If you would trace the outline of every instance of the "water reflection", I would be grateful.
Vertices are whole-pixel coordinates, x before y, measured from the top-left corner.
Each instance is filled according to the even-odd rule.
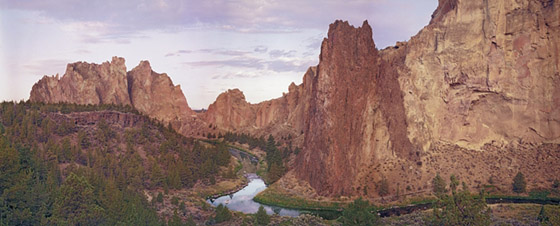
[[[266,189],[266,185],[262,179],[255,174],[246,174],[249,181],[248,185],[239,191],[231,195],[222,196],[214,200],[208,200],[208,202],[215,206],[222,204],[226,206],[231,210],[237,211],[250,214],[255,213],[258,211],[259,206],[263,206],[269,215],[274,213],[283,216],[299,216],[300,212],[296,210],[287,209],[279,207],[274,207],[263,205],[253,201],[253,197],[257,195],[260,192]]]

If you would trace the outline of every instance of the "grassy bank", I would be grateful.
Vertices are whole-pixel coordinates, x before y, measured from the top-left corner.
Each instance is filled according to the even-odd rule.
[[[288,195],[277,189],[273,185],[262,192],[255,196],[253,200],[259,203],[272,206],[277,206],[281,207],[301,210],[318,211],[341,211],[346,204],[347,203],[335,202],[325,202],[310,200],[305,199]]]

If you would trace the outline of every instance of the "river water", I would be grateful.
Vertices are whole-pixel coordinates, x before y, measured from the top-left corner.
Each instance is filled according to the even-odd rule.
[[[263,205],[253,201],[253,197],[255,197],[259,192],[263,191],[267,187],[263,180],[255,174],[250,173],[246,175],[249,181],[248,185],[242,189],[233,194],[229,195],[222,196],[216,199],[207,201],[214,206],[219,206],[217,205],[222,204],[227,207],[231,210],[242,212],[248,214],[253,214],[257,212],[259,207],[262,205],[270,216],[272,214],[277,214],[281,216],[299,216],[300,211],[278,207]]]

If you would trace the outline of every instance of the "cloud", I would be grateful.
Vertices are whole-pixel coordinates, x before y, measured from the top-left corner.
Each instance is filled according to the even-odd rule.
[[[46,1],[42,0],[30,0],[22,1],[0,0],[0,9],[15,9],[41,12],[42,21],[50,23],[53,19],[67,23],[79,32],[83,24],[83,30],[91,30],[109,38],[122,38],[122,33],[132,33],[144,30],[161,30],[176,31],[177,28],[212,29],[239,32],[263,32],[267,33],[282,32],[290,32],[313,29],[324,31],[336,19],[348,20],[353,24],[360,24],[363,20],[368,19],[375,29],[384,29],[394,27],[400,28],[390,37],[401,37],[405,34],[407,38],[424,25],[435,8],[437,1],[433,2],[397,0],[393,1],[379,0],[349,0],[345,1],[331,0],[285,0],[281,1],[267,0],[256,1],[252,0],[240,0],[236,1],[220,0],[168,0],[146,1],[124,0],[120,1],[106,0],[77,1],[73,0]],[[425,18],[425,21],[417,19],[419,17]]]
[[[271,50],[269,53],[270,56],[274,58],[285,57],[293,57],[295,55],[296,51],[294,50],[288,50],[290,51],[284,50]]]
[[[237,57],[232,59],[220,60],[198,61],[184,62],[184,64],[189,66],[196,67],[205,67],[222,68],[227,67],[240,69],[267,70],[274,72],[293,72],[304,73],[305,71],[313,62],[311,61],[300,59],[299,58],[288,60],[279,59],[271,60],[265,60],[257,58],[251,57]],[[224,74],[219,76],[216,75],[212,77],[214,79],[223,78]]]
[[[257,58],[247,57],[237,57],[232,59],[220,60],[198,61],[184,62],[185,65],[196,67],[219,67],[217,68],[224,67],[245,68],[260,69],[264,69],[265,65],[263,64],[263,60]]]
[[[261,53],[266,53],[268,50],[269,49],[265,46],[259,45],[261,46],[257,46],[254,48],[254,52]]]
[[[188,50],[180,50],[175,52],[169,53],[165,55],[166,57],[175,56],[179,56],[183,54],[200,53],[228,56],[244,56],[252,52],[247,51],[225,49],[223,48],[218,48],[214,49],[208,49]]]

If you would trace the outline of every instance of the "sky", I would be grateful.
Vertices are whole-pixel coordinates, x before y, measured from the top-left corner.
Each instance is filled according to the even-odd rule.
[[[196,109],[207,108],[219,94],[229,89],[238,88],[244,92],[248,102],[255,103],[279,97],[287,91],[290,83],[300,84],[307,68],[318,64],[321,42],[326,36],[329,24],[338,19],[344,20],[357,27],[366,19],[373,28],[374,40],[378,49],[393,45],[398,41],[406,41],[428,23],[431,15],[437,6],[437,0],[226,0],[4,0],[0,0],[0,100],[27,100],[33,84],[45,75],[63,75],[68,63],[80,61],[99,63],[111,60],[112,56],[125,57],[127,70],[131,70],[142,60],[148,60],[155,72],[168,74],[174,83],[180,85],[191,108]]]

